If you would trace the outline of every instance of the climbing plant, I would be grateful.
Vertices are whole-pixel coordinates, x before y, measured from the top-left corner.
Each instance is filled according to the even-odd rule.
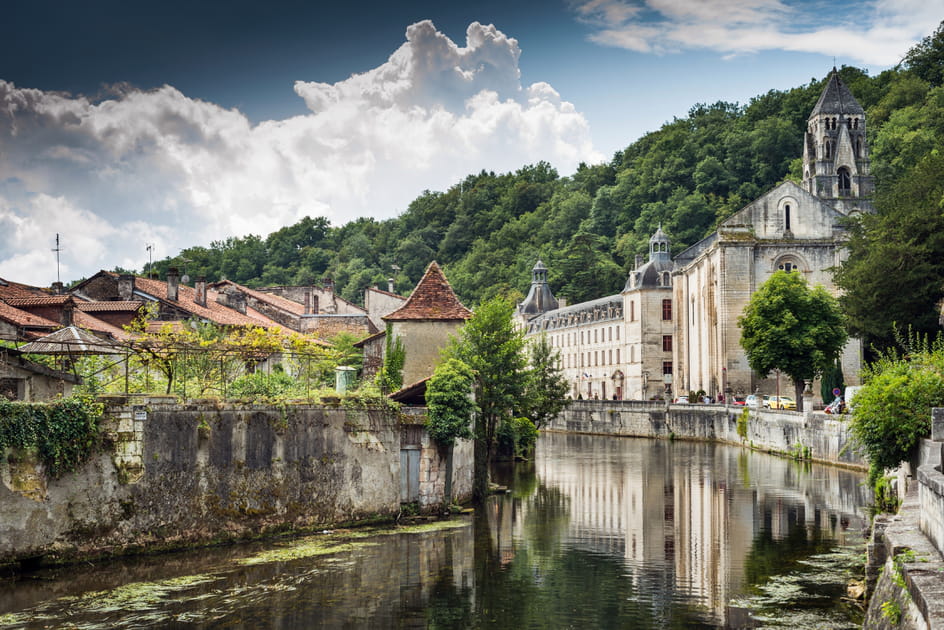
[[[83,463],[100,447],[102,438],[100,425],[104,405],[89,397],[71,397],[48,403],[29,403],[17,401],[8,401],[0,396],[0,450],[7,448],[35,449],[48,474],[55,478],[76,470]]]

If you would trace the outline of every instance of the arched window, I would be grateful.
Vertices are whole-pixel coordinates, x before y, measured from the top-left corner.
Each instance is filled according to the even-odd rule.
[[[853,123],[851,118],[846,119],[847,127],[851,131],[853,127]]]
[[[791,231],[791,207],[788,203],[784,207],[784,221],[785,231]]]
[[[831,141],[827,139],[824,144],[824,156],[827,160],[831,158]]]
[[[841,196],[851,196],[851,178],[849,170],[846,167],[842,167],[837,171],[838,175],[838,181],[839,187],[838,194]]]
[[[857,118],[854,119],[853,120],[853,129],[858,129],[858,128],[859,119]]]
[[[796,262],[788,259],[781,262],[778,266],[778,270],[790,272],[800,270]]]

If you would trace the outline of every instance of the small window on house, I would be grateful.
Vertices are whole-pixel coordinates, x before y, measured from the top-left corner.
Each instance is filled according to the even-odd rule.
[[[608,350],[608,363],[611,364],[613,363],[613,352],[612,350]]]
[[[620,329],[617,325],[616,330],[616,340],[619,341],[620,339]]]
[[[620,350],[618,347],[616,350],[616,363],[619,364],[620,362]]]
[[[662,346],[664,352],[671,352],[673,348],[672,347],[672,339],[673,339],[671,335],[663,335],[662,340]]]
[[[632,300],[630,303],[630,321],[635,321],[635,314],[634,303]]]
[[[672,320],[672,303],[671,299],[663,299],[662,302],[662,318],[664,321],[668,321]]]
[[[671,375],[673,372],[673,366],[671,361],[664,361],[663,364],[663,374],[666,375]]]

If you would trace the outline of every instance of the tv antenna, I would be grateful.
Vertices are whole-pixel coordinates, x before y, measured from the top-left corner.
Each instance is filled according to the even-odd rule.
[[[51,250],[56,253],[57,275],[57,282],[61,284],[60,271],[60,254],[61,250],[60,245],[59,235],[60,234],[56,233],[56,247]]]

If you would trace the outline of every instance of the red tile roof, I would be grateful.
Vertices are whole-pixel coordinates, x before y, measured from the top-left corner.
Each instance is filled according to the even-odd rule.
[[[11,306],[3,301],[0,301],[0,319],[4,320],[17,326],[28,327],[35,327],[55,329],[60,328],[62,324]]]
[[[34,306],[49,306],[62,305],[72,301],[72,295],[60,295],[58,296],[42,296],[7,297],[2,299],[8,304],[15,307]]]
[[[106,322],[84,312],[78,310],[73,312],[73,322],[75,326],[97,332],[106,333],[118,340],[129,340],[135,336],[129,333],[122,328]]]
[[[37,297],[48,296],[48,294],[39,288],[13,282],[0,278],[0,299],[15,298]]]
[[[144,303],[141,301],[91,301],[89,302],[77,300],[76,305],[77,310],[85,312],[133,312],[139,310]]]
[[[465,320],[471,317],[471,311],[462,305],[437,263],[433,260],[428,267],[423,277],[419,282],[410,296],[400,308],[381,318],[387,321],[414,320],[435,320],[448,321]]]
[[[244,315],[233,309],[216,302],[217,293],[208,288],[207,293],[206,306],[201,306],[194,301],[196,293],[194,288],[182,284],[178,284],[178,300],[167,300],[167,282],[138,276],[135,279],[135,289],[147,294],[166,303],[171,304],[196,316],[219,324],[239,326],[259,326],[269,328],[279,327],[277,323],[254,311],[252,316]],[[105,272],[117,278],[118,274],[111,272]]]

